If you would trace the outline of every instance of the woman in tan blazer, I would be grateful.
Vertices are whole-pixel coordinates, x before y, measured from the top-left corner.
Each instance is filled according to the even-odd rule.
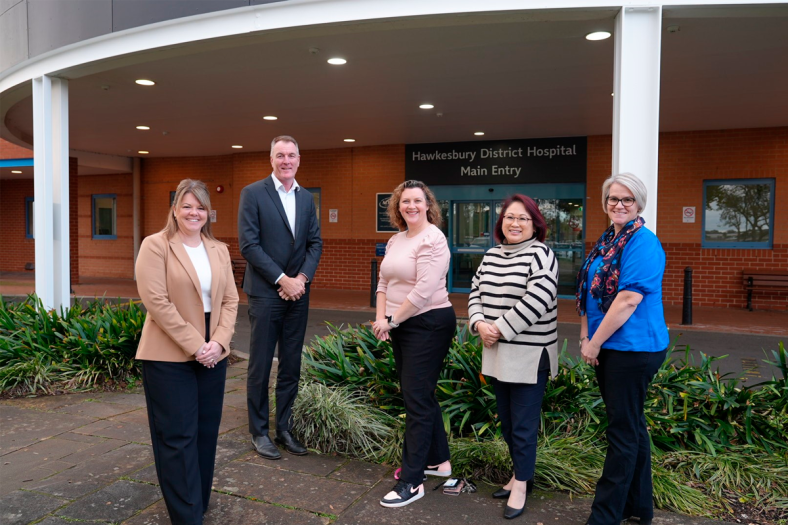
[[[201,524],[209,503],[226,375],[226,361],[236,320],[238,297],[227,246],[215,239],[211,232],[209,194],[204,182],[186,179],[179,183],[165,229],[144,239],[136,263],[138,293],[148,311],[136,357],[143,361],[143,382],[157,474],[172,524]]]

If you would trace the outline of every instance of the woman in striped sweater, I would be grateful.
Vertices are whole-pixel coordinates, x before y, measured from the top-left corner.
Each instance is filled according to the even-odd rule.
[[[545,245],[546,223],[534,199],[517,193],[505,200],[494,233],[499,244],[487,252],[473,280],[469,303],[469,324],[472,332],[479,334],[484,343],[482,373],[491,378],[495,390],[502,431],[513,461],[514,475],[506,485],[492,495],[496,498],[509,498],[503,516],[509,520],[522,514],[533,482],[541,404],[548,376],[557,374],[557,297],[558,265],[554,253]]]

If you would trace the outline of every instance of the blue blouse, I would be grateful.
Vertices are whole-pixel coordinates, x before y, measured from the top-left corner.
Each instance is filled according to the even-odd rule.
[[[665,254],[660,242],[654,233],[644,227],[635,233],[624,248],[621,261],[618,292],[629,290],[640,294],[644,297],[631,316],[601,347],[621,351],[657,352],[666,349],[669,343],[669,337],[663,311],[662,284],[666,261]],[[591,278],[603,260],[601,256],[596,258],[589,267],[589,277],[586,282],[586,309],[588,325],[588,337],[592,338],[602,321],[605,315],[600,309],[597,300],[590,295]]]

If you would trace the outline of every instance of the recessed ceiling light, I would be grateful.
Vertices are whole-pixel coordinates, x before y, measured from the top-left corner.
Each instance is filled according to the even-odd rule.
[[[347,60],[342,58],[336,57],[335,58],[331,58],[327,60],[328,63],[332,65],[343,65],[347,63]]]
[[[142,130],[150,130],[150,126],[140,125],[135,127],[137,128],[135,129]]]
[[[592,41],[604,40],[610,37],[612,33],[605,31],[599,31],[590,33],[585,36],[586,39]]]
[[[136,84],[144,86],[151,86],[155,85],[155,82],[151,80],[145,79],[137,79],[135,82]]]
[[[355,142],[356,140],[351,138],[348,138],[344,139],[344,142]]]
[[[485,133],[481,131],[476,131],[478,132],[474,132],[474,135],[479,136],[483,136]]]
[[[14,174],[21,174],[24,173],[20,170],[12,170],[11,173]]]
[[[140,150],[139,152],[138,150],[138,154],[144,154],[142,155],[149,154],[149,151],[144,150]]]
[[[241,145],[232,145],[231,147],[235,149],[241,149],[244,147]]]
[[[433,109],[434,107],[434,105],[433,104],[425,103],[426,104],[422,104],[418,107],[421,109]]]
[[[278,119],[278,117],[268,115],[270,116],[264,116],[263,119],[266,120],[273,121]]]

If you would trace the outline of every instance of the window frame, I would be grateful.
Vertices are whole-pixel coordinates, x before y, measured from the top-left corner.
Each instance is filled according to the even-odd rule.
[[[117,240],[117,194],[92,194],[91,199],[92,204],[91,211],[91,237],[95,240]],[[113,229],[116,234],[108,235],[98,235],[95,233],[96,229],[96,199],[112,198],[114,203],[113,208]]]
[[[313,201],[315,196],[317,196],[317,211],[316,215],[318,224],[318,227],[321,227],[321,220],[322,198],[322,194],[321,187],[303,187],[303,189],[309,192],[313,197]]]
[[[775,209],[775,191],[776,183],[775,178],[753,178],[751,179],[709,179],[703,181],[703,193],[701,231],[701,247],[712,249],[773,249]],[[768,185],[770,189],[769,206],[769,237],[767,241],[732,242],[706,241],[706,218],[707,190],[709,186],[721,186],[724,185]]]
[[[34,212],[32,215],[29,211],[35,211],[29,209],[29,203],[34,203],[34,197],[25,197],[25,227],[26,233],[25,237],[29,239],[34,239]],[[31,226],[33,226],[33,233],[31,233]]]

